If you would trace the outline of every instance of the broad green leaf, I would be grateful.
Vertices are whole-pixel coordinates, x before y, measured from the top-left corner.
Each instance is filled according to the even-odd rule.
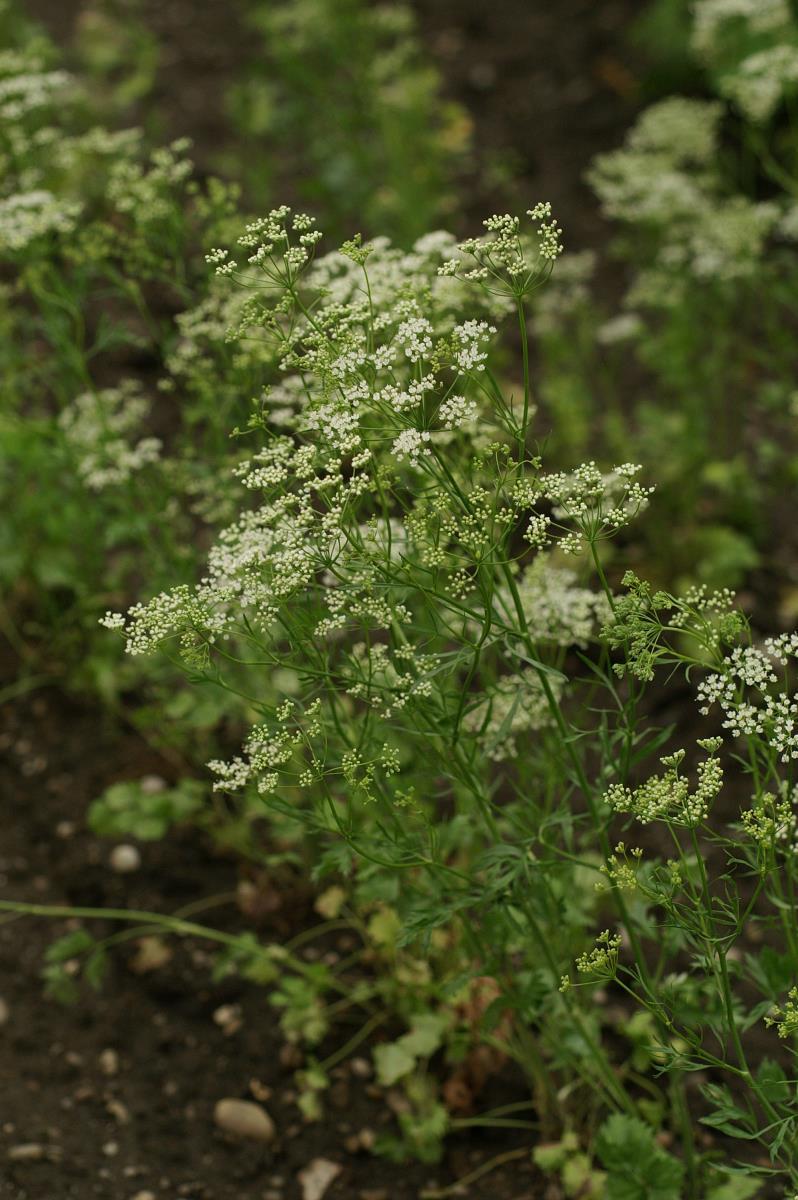
[[[373,1055],[378,1082],[383,1086],[390,1087],[413,1070],[416,1062],[414,1055],[398,1042],[376,1046],[373,1051]]]

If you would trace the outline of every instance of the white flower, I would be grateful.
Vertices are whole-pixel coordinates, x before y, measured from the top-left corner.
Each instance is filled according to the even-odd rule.
[[[456,325],[452,331],[455,346],[454,355],[454,360],[459,369],[465,373],[484,370],[484,365],[487,359],[487,354],[484,348],[496,332],[496,328],[483,321],[469,320],[460,325]]]
[[[428,431],[420,431],[413,429],[409,429],[402,432],[394,441],[392,445],[392,453],[399,459],[408,458],[412,464],[416,464],[420,455],[429,453],[428,444],[431,436]]]
[[[734,22],[743,23],[751,34],[775,32],[789,25],[792,19],[789,0],[696,0],[693,11],[694,26],[691,40],[693,49],[702,56],[711,59],[720,45],[720,35],[725,25]]]
[[[518,741],[520,735],[549,727],[553,721],[549,701],[539,677],[535,671],[529,669],[520,673],[505,676],[487,693],[486,697],[466,714],[463,726],[478,738],[487,756],[494,761],[502,761],[514,758],[519,754]],[[552,692],[557,699],[561,696],[564,681],[561,676],[553,675],[549,681]]]
[[[414,363],[429,355],[433,347],[432,336],[432,326],[426,318],[420,317],[414,317],[401,323],[396,331],[396,340],[403,350],[409,360]]]
[[[60,199],[44,189],[16,194],[0,201],[0,249],[4,247],[13,251],[21,250],[37,238],[53,233],[66,234],[73,230],[82,207],[80,202]]]
[[[779,44],[751,55],[743,60],[735,69],[722,77],[720,86],[724,94],[731,98],[748,118],[758,124],[769,119],[785,94],[793,90],[798,83],[798,45]]]
[[[474,420],[477,414],[477,406],[475,401],[467,399],[463,396],[453,395],[443,400],[438,411],[438,417],[443,427],[447,429],[455,429]]]
[[[644,329],[643,322],[638,314],[629,312],[620,314],[602,324],[597,331],[596,336],[598,342],[603,345],[613,345],[635,339]]]
[[[535,640],[563,647],[586,646],[598,627],[610,617],[609,604],[604,594],[579,585],[576,572],[570,568],[555,566],[548,554],[539,554],[523,574],[516,585],[530,632]],[[506,606],[507,600],[502,594],[502,602]]]
[[[774,668],[777,664],[783,668],[798,652],[798,636],[785,634],[777,638],[767,638],[761,646],[735,647],[723,661],[721,669],[708,675],[698,686],[698,697],[702,714],[706,715],[714,704],[719,705],[724,716],[723,726],[735,737],[761,736],[785,765],[798,758],[798,701]]]
[[[84,484],[95,491],[126,482],[133,474],[158,461],[161,453],[161,441],[153,436],[134,437],[141,429],[150,407],[137,381],[127,380],[115,387],[80,395],[60,413],[59,423],[66,441],[77,455],[77,471]]]
[[[125,626],[125,620],[123,614],[107,610],[103,617],[99,619],[99,624],[109,630],[124,630]]]

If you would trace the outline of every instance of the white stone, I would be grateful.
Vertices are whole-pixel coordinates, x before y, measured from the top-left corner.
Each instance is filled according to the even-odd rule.
[[[117,1074],[119,1069],[119,1060],[117,1052],[112,1048],[106,1048],[99,1054],[99,1065],[102,1072],[107,1076],[113,1076]]]
[[[341,1173],[343,1168],[340,1164],[324,1158],[315,1158],[303,1170],[298,1173],[298,1180],[302,1189],[303,1200],[321,1200],[327,1190],[332,1183]]]
[[[214,1114],[214,1120],[217,1126],[224,1131],[235,1136],[266,1142],[272,1142],[277,1134],[273,1120],[262,1106],[253,1102],[230,1098],[225,1098],[216,1103]]]
[[[112,849],[109,860],[111,867],[116,873],[131,873],[139,869],[141,865],[141,855],[137,848],[130,844],[119,844]]]

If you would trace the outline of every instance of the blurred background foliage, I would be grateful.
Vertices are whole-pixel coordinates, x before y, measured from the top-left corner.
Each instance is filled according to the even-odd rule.
[[[374,4],[361,0],[238,0],[228,5],[154,4],[147,0],[85,0],[66,5],[4,2],[1,17],[4,44],[45,71],[68,70],[71,85],[30,117],[42,151],[35,167],[8,159],[3,195],[37,186],[81,208],[78,247],[53,256],[48,242],[3,252],[4,491],[9,513],[0,547],[6,631],[32,662],[43,644],[76,680],[102,679],[106,694],[126,685],[126,672],[94,625],[105,604],[134,597],[144,552],[151,584],[194,572],[204,524],[215,522],[226,501],[201,493],[203,459],[234,453],[223,431],[245,413],[264,377],[264,363],[209,346],[225,319],[209,290],[201,254],[241,204],[255,214],[284,199],[312,209],[333,241],[360,231],[408,246],[425,231],[444,226],[464,234],[488,210],[504,211],[543,195],[560,204],[569,249],[534,318],[539,435],[553,466],[582,457],[639,459],[658,484],[659,499],[640,529],[638,567],[654,579],[746,588],[766,623],[792,617],[798,592],[794,530],[788,497],[796,481],[791,315],[795,305],[793,219],[797,143],[788,70],[764,117],[747,102],[740,80],[752,55],[796,46],[795,21],[787,5],[770,4],[771,21],[737,16],[699,30],[688,0],[603,5],[601,14],[575,0],[549,19],[539,7],[512,3],[491,14],[478,5]],[[88,496],[58,414],[80,394],[115,382],[121,369],[138,380],[149,400],[146,429],[169,447],[169,470]],[[140,199],[168,186],[176,202],[158,223],[114,201],[123,180],[137,179]],[[151,147],[185,135],[193,143],[172,153],[171,165],[146,159]],[[49,118],[76,153],[47,156]],[[179,348],[205,330],[207,346],[187,369]],[[91,128],[117,131],[114,147],[88,149]],[[689,149],[690,123],[707,129],[702,147]],[[173,512],[178,536],[165,538],[160,514]],[[679,118],[674,96],[696,105]]]

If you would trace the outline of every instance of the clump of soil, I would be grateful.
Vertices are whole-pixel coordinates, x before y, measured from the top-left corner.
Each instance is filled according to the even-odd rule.
[[[342,1065],[335,1073],[325,1120],[306,1125],[295,1103],[297,1052],[284,1041],[264,990],[233,977],[211,982],[212,948],[198,939],[164,942],[141,929],[113,952],[110,973],[99,992],[86,991],[77,1005],[65,1008],[44,996],[41,973],[44,951],[54,939],[79,924],[74,920],[43,921],[25,917],[0,923],[0,1193],[4,1200],[132,1199],[241,1200],[305,1200],[301,1173],[318,1159],[338,1167],[324,1195],[331,1200],[415,1200],[427,1186],[445,1186],[497,1155],[524,1149],[524,1133],[493,1130],[452,1138],[442,1165],[393,1165],[368,1153],[375,1135],[394,1124],[390,1103],[369,1074],[370,1045],[360,1047],[354,1065]],[[191,830],[136,847],[141,861],[133,870],[113,870],[113,845],[93,837],[84,825],[87,806],[112,781],[169,772],[169,766],[136,735],[118,728],[98,710],[46,690],[6,704],[0,712],[0,791],[5,819],[0,858],[0,896],[33,903],[143,909],[165,914],[215,901],[196,918],[230,930],[252,929],[264,940],[284,939],[319,921],[303,884],[263,905],[254,924],[234,902],[239,881],[237,864]],[[525,1154],[463,1193],[474,1200],[520,1200],[540,1195],[540,1181]],[[219,1127],[217,1105],[226,1098],[260,1104],[274,1121],[274,1139],[231,1136]],[[519,1099],[517,1080],[490,1103]],[[116,928],[103,921],[83,923],[103,936]],[[334,1036],[342,1043],[354,1031],[343,1027]],[[116,863],[129,868],[136,858],[123,854]]]

